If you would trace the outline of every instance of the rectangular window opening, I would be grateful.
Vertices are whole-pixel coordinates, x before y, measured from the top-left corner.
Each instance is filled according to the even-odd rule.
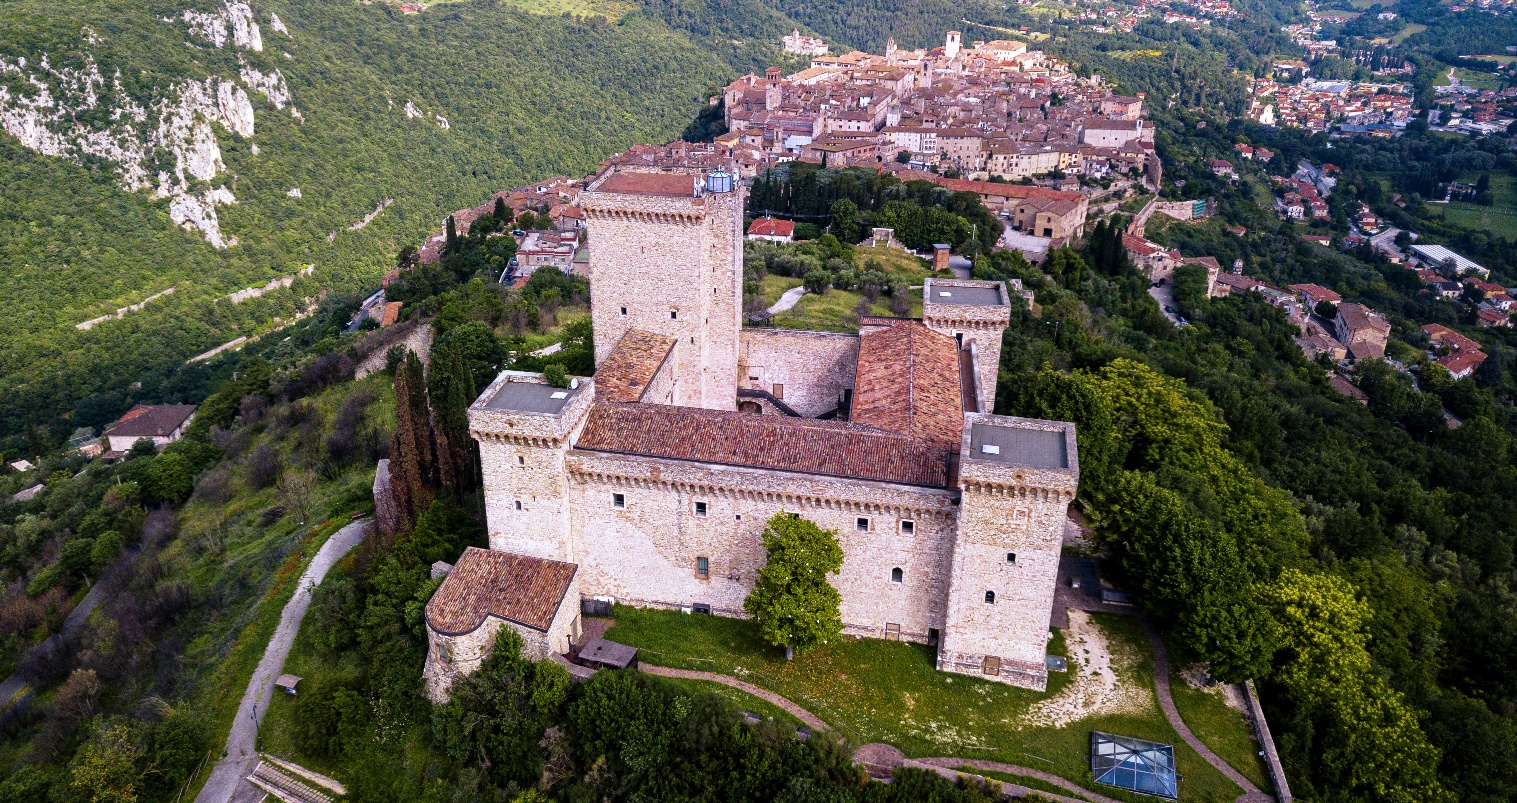
[[[910,535],[914,533],[914,521],[909,519],[900,521],[900,530],[902,534]]]
[[[520,500],[516,500],[514,505],[515,509],[519,511],[523,509],[523,505]]]
[[[1009,552],[1006,559],[1008,564],[1016,564],[1016,553],[1012,552]]]
[[[613,493],[612,498],[613,506],[616,508],[626,508],[626,501],[625,494],[621,493]]]
[[[856,530],[861,531],[868,531],[870,528],[870,520],[866,517],[858,517],[856,520]]]
[[[996,656],[986,656],[983,663],[982,670],[984,675],[999,676],[1001,667],[1001,659]]]
[[[773,385],[772,390],[772,394],[776,399],[783,400],[784,396],[784,385],[778,383]]]
[[[675,310],[671,310],[670,314],[670,318],[673,319],[677,319],[677,311]]]
[[[707,514],[707,502],[701,501],[694,502],[694,515],[701,517],[705,517]]]
[[[626,316],[628,313],[628,309],[625,307],[621,307],[620,310],[621,315]]]
[[[901,625],[898,623],[885,623],[885,640],[901,641]]]
[[[696,575],[701,578],[709,578],[709,558],[705,556],[698,556],[696,559]]]

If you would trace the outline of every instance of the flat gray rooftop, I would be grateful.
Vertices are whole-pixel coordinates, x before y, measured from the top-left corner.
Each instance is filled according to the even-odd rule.
[[[1064,431],[1035,429],[980,423],[971,426],[971,459],[998,462],[1011,465],[1043,469],[1068,469],[1069,465]]]
[[[544,384],[529,382],[504,382],[485,406],[487,409],[507,411],[558,414],[579,390],[559,388]]]
[[[986,306],[1004,306],[1000,292],[996,287],[972,287],[941,285],[934,282],[931,286],[931,296],[927,303]]]

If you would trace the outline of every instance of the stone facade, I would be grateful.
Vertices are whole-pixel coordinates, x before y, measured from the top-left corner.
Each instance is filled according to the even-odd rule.
[[[851,394],[860,341],[856,334],[773,329],[745,329],[740,332],[739,387],[769,393],[804,417],[817,417],[837,409]]]

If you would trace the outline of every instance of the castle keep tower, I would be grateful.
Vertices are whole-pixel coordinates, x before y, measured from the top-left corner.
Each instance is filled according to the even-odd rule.
[[[581,194],[579,202],[585,214],[590,243],[592,316],[595,333],[595,363],[599,366],[631,328],[674,338],[674,405],[733,410],[737,394],[737,369],[741,323],[743,214],[746,191],[730,172],[681,168],[654,172],[622,167],[605,174]]]
[[[1005,284],[1001,282],[928,278],[924,284],[923,323],[932,330],[954,337],[961,351],[961,357],[975,381],[975,412],[993,413],[1003,333],[1010,321],[1010,304]]]

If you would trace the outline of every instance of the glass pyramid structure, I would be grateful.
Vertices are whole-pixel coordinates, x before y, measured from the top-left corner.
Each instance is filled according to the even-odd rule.
[[[1102,732],[1093,732],[1091,747],[1092,774],[1095,781],[1139,793],[1173,800],[1178,798],[1178,777],[1176,773],[1173,746]]]

